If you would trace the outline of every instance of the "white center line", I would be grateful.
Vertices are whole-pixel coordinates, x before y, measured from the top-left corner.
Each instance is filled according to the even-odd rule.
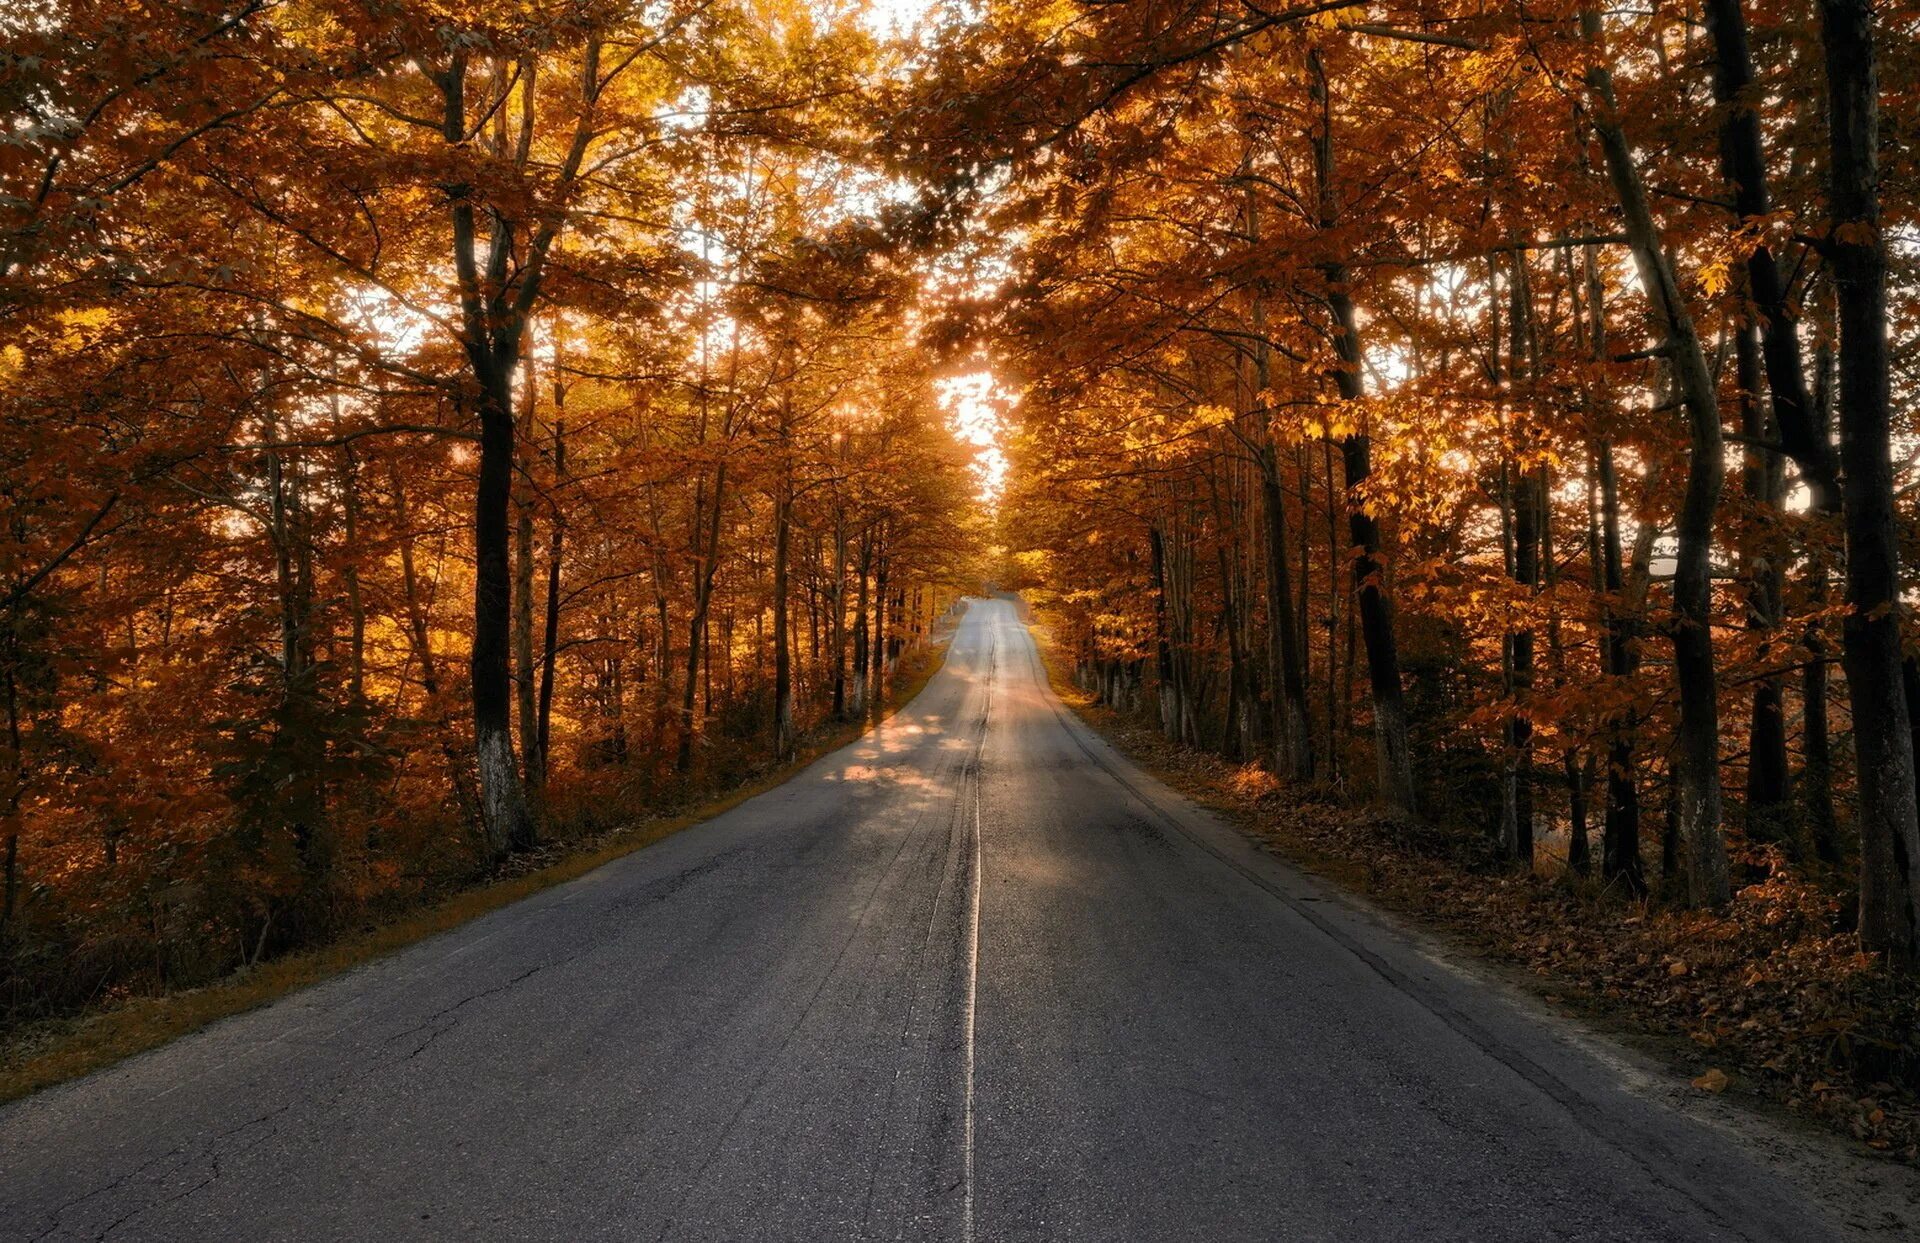
[[[962,1231],[964,1243],[973,1243],[975,1235],[974,1121],[975,1027],[980,930],[982,866],[981,809],[983,796],[980,763],[991,718],[992,697],[997,670],[998,625],[989,632],[986,711],[972,772],[973,804],[971,840],[969,854],[969,909],[966,950],[967,962],[963,1025],[963,1208]]]
[[[974,1118],[975,1020],[979,946],[981,865],[980,798],[976,785],[972,834],[969,932],[967,943],[967,982],[964,1011],[963,1170],[964,1197],[963,1220],[963,1238],[968,1243],[974,1239]]]

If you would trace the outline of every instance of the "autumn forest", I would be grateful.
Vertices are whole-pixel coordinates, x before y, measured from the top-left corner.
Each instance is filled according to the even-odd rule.
[[[1920,957],[1920,373],[1920,8],[1861,0],[1672,0],[1612,9],[1581,0],[871,4],[767,0],[36,0],[0,15],[0,516],[0,1026],[222,979],[778,776],[898,706],[937,659],[962,597],[1016,593],[1043,628],[1055,679],[1100,713],[1289,804],[1347,808],[1441,841],[1448,860],[1590,910],[1793,925],[1794,947],[1894,990]],[[1861,1077],[1919,1083],[1920,1041],[1885,1041]]]

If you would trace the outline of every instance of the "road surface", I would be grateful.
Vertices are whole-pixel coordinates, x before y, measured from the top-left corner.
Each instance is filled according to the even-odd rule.
[[[1284,866],[1141,774],[1058,706],[1013,607],[996,599],[972,604],[941,671],[913,703],[876,732],[722,817],[469,925],[111,1069],[0,1110],[0,1239],[847,1239],[1818,1240],[1832,1229],[1744,1148],[1625,1085],[1625,1073],[1488,985],[1449,969],[1401,932]]]

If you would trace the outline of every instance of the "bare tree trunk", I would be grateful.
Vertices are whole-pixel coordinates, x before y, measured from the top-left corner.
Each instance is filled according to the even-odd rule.
[[[1681,840],[1686,862],[1688,901],[1695,906],[1718,906],[1731,896],[1730,876],[1722,832],[1717,685],[1711,630],[1711,550],[1713,518],[1724,476],[1723,444],[1715,386],[1667,254],[1652,217],[1644,183],[1619,120],[1611,74],[1602,55],[1587,69],[1587,84],[1596,101],[1592,116],[1642,284],[1664,337],[1672,374],[1688,419],[1689,469],[1678,521],[1672,640],[1680,708],[1677,788]],[[1581,13],[1585,37],[1597,46],[1602,40],[1600,18],[1590,7]]]
[[[1352,673],[1355,643],[1352,607],[1342,608],[1341,580],[1345,555],[1340,537],[1333,446],[1327,441],[1321,445],[1328,557],[1326,644],[1327,648],[1326,687],[1327,777],[1338,786],[1343,780],[1346,763],[1345,749],[1351,734]],[[1338,641],[1344,620],[1344,660]]]
[[[1754,682],[1748,740],[1748,774],[1746,790],[1746,824],[1749,837],[1762,841],[1789,842],[1790,779],[1783,674],[1768,674]],[[1743,557],[1747,591],[1747,629],[1764,637],[1757,653],[1762,662],[1771,659],[1771,636],[1779,627],[1783,586],[1778,560],[1771,553],[1773,526],[1783,506],[1784,490],[1778,455],[1749,448],[1742,472],[1742,490],[1750,502],[1752,520],[1759,529]],[[1771,429],[1758,390],[1761,366],[1758,334],[1751,325],[1741,325],[1736,340],[1736,366],[1743,434],[1752,445],[1769,442]]]
[[[559,502],[556,496],[550,520],[541,670],[535,739],[528,762],[529,780],[539,787],[545,785],[550,761],[550,729],[562,606],[561,593],[565,524]],[[554,468],[556,490],[565,476],[565,422],[558,412],[564,411],[564,389],[556,371],[555,387],[557,412],[554,424]]]
[[[726,463],[716,466],[710,515],[698,514],[706,520],[705,531],[698,533],[704,546],[697,552],[692,613],[688,625],[688,645],[684,673],[676,770],[683,774],[691,770],[696,726],[696,706],[699,696],[702,654],[707,638],[707,625],[717,564],[724,507]]]
[[[19,662],[20,648],[17,632],[10,625],[5,633],[5,698],[7,715],[5,789],[0,794],[5,799],[4,814],[0,816],[0,829],[4,829],[4,843],[0,847],[0,955],[5,953],[8,934],[17,908],[19,843],[22,817],[20,811],[26,791],[26,769],[16,669]],[[0,956],[0,966],[4,966],[6,959]]]
[[[1411,816],[1417,810],[1407,716],[1390,605],[1384,588],[1379,525],[1359,496],[1371,469],[1371,443],[1364,431],[1345,436],[1340,442],[1348,492],[1350,542],[1354,548],[1352,581],[1368,663],[1374,722],[1376,762],[1376,796],[1386,807]],[[1341,399],[1354,401],[1363,395],[1361,346],[1355,310],[1348,291],[1348,273],[1343,263],[1326,264],[1327,298],[1334,320],[1337,361],[1336,383]],[[1314,146],[1320,229],[1332,230],[1338,221],[1330,100],[1323,64],[1317,50],[1309,53],[1312,95],[1318,109]]]
[[[1595,588],[1602,594],[1600,655],[1603,674],[1623,682],[1637,671],[1637,609],[1629,605],[1620,518],[1620,498],[1611,442],[1602,435],[1592,444],[1592,476],[1600,497],[1592,535]],[[1621,884],[1632,897],[1645,893],[1644,870],[1640,853],[1640,810],[1638,784],[1638,722],[1631,706],[1617,710],[1609,719],[1601,867],[1607,884]],[[1592,245],[1582,248],[1582,279],[1573,289],[1582,290],[1587,323],[1587,356],[1598,362],[1608,357],[1604,292]],[[1593,386],[1585,386],[1581,398],[1590,423],[1597,423],[1605,413],[1602,399]]]
[[[1632,897],[1646,893],[1645,869],[1641,855],[1637,741],[1639,723],[1632,707],[1621,709],[1622,717],[1613,722],[1608,750],[1607,798],[1603,821],[1602,876],[1610,884],[1620,884]],[[1636,617],[1627,603],[1617,477],[1611,443],[1602,440],[1596,450],[1596,466],[1601,486],[1604,591],[1607,599],[1604,621],[1604,648],[1608,675],[1623,681],[1634,676],[1639,664]]]
[[[475,624],[470,662],[476,751],[480,778],[483,820],[490,850],[497,854],[534,845],[537,836],[514,754],[510,720],[510,618],[512,591],[508,525],[515,432],[504,375],[497,372],[488,377],[488,390],[481,404],[481,449],[475,511]]]
[[[514,684],[521,752],[527,786],[534,789],[539,784],[533,774],[537,759],[538,713],[533,639],[534,631],[534,512],[532,498],[523,492],[514,502],[515,520],[513,627]],[[534,428],[535,379],[530,366],[522,385],[525,390],[519,472],[524,480],[530,476],[532,454],[528,452]]]
[[[514,752],[512,733],[512,567],[510,527],[516,434],[511,388],[532,307],[539,293],[545,258],[561,224],[554,220],[535,227],[519,259],[517,276],[509,277],[515,231],[497,207],[486,208],[490,224],[483,269],[477,227],[479,199],[469,183],[443,185],[449,209],[452,259],[458,279],[462,346],[477,393],[476,409],[481,431],[474,515],[474,629],[470,661],[473,717],[483,825],[488,848],[494,856],[535,844],[537,832]],[[469,138],[465,99],[470,53],[464,46],[452,51],[445,71],[424,70],[443,95],[442,134],[449,147],[463,147]],[[559,175],[564,183],[576,176],[593,135],[592,104],[599,88],[598,43],[589,40],[581,71],[582,109]],[[533,95],[527,92],[518,157],[524,166],[531,144]]]
[[[1532,754],[1532,724],[1527,703],[1533,686],[1535,635],[1530,624],[1523,624],[1508,632],[1510,691],[1516,705],[1508,717],[1507,732],[1511,812],[1506,819],[1502,853],[1530,871],[1533,859],[1534,793]],[[1512,578],[1529,599],[1536,591],[1539,579],[1539,510],[1544,501],[1544,489],[1537,470],[1523,458],[1516,465],[1517,482],[1514,497]],[[1532,304],[1522,250],[1514,250],[1509,278],[1509,348],[1508,379],[1510,390],[1518,390],[1527,371],[1527,337]],[[1516,438],[1524,443],[1529,437],[1525,428]]]
[[[853,712],[856,717],[863,715],[868,708],[869,633],[869,582],[872,554],[871,531],[862,531],[859,542],[860,549],[853,639],[851,689],[853,700]]]
[[[1266,601],[1268,616],[1268,678],[1272,709],[1271,727],[1277,771],[1300,783],[1311,782],[1314,770],[1313,742],[1307,695],[1303,629],[1295,629],[1295,591],[1290,578],[1284,499],[1279,480],[1278,448],[1271,432],[1271,415],[1261,404],[1271,381],[1269,349],[1265,340],[1265,305],[1256,294],[1251,307],[1253,330],[1261,339],[1254,344],[1255,387],[1250,401],[1260,425],[1253,439],[1259,468],[1264,534]],[[1257,195],[1249,186],[1245,209],[1248,239],[1257,246],[1261,235]],[[1304,491],[1302,525],[1306,524]]]
[[[1314,774],[1314,754],[1301,637],[1294,624],[1294,590],[1290,578],[1283,496],[1278,477],[1275,450],[1269,439],[1259,457],[1260,482],[1265,531],[1270,690],[1274,706],[1273,729],[1278,770],[1298,782],[1311,782]]]
[[[1827,252],[1838,294],[1840,341],[1840,418],[1847,542],[1847,603],[1842,648],[1854,724],[1861,850],[1860,933],[1863,947],[1906,965],[1920,960],[1920,825],[1915,804],[1915,761],[1901,677],[1900,587],[1890,439],[1891,409],[1885,241],[1881,233],[1878,185],[1878,89],[1871,0],[1820,0],[1828,86],[1832,231]]]
[[[889,560],[885,524],[876,533],[876,561],[873,630],[870,664],[872,683],[870,702],[875,710],[883,709],[886,701],[887,655],[886,636],[887,626],[892,620],[892,608],[888,597],[889,583]]]
[[[847,714],[847,626],[845,605],[847,548],[848,541],[844,503],[836,496],[833,541],[833,563],[831,583],[832,613],[830,620],[832,715],[837,720],[844,720]]]
[[[1761,350],[1770,387],[1773,418],[1784,453],[1794,460],[1811,494],[1815,512],[1836,513],[1841,502],[1833,450],[1809,400],[1798,334],[1798,312],[1770,248],[1758,237],[1751,244],[1746,263],[1747,286],[1761,335]],[[1726,117],[1720,136],[1722,176],[1733,193],[1735,210],[1742,227],[1754,227],[1772,212],[1757,102],[1751,98],[1755,79],[1741,0],[1705,0],[1704,16],[1715,47],[1714,91]]]
[[[341,488],[345,551],[342,572],[349,612],[349,648],[348,693],[350,705],[357,712],[365,708],[366,611],[359,569],[360,506],[358,461],[353,444],[343,446],[343,468]]]
[[[794,743],[792,674],[789,632],[789,561],[792,491],[790,444],[791,406],[783,401],[780,431],[780,465],[774,505],[773,603],[773,632],[775,679],[773,734],[775,760],[785,761],[792,752]]]
[[[1779,442],[1796,463],[1810,491],[1816,514],[1837,512],[1840,497],[1833,454],[1809,401],[1798,337],[1798,308],[1792,304],[1770,248],[1758,238],[1751,242],[1746,264],[1746,289],[1758,329],[1743,329],[1738,340],[1744,435],[1759,443]],[[1714,95],[1726,112],[1721,134],[1721,166],[1741,227],[1756,227],[1772,209],[1758,111],[1751,97],[1755,79],[1741,0],[1706,0],[1704,13],[1715,47]],[[1761,838],[1782,839],[1790,800],[1782,679],[1774,676],[1755,685],[1749,745],[1748,830]],[[1749,569],[1749,627],[1759,632],[1776,629],[1780,618],[1781,571],[1774,558],[1762,554]],[[1763,510],[1780,511],[1785,503],[1777,456],[1750,450],[1744,489]],[[1759,405],[1759,374],[1762,358],[1770,387],[1771,420]]]

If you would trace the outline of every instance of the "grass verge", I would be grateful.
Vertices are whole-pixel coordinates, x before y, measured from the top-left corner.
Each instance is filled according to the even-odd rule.
[[[1239,765],[1168,743],[1152,725],[1107,709],[1073,683],[1044,626],[1035,626],[1051,684],[1064,703],[1144,769],[1297,866],[1353,890],[1504,971],[1550,1004],[1571,1010],[1673,1066],[1699,1091],[1778,1108],[1854,1137],[1878,1155],[1920,1161],[1920,988],[1859,950],[1852,934],[1839,928],[1838,899],[1781,866],[1749,861],[1766,879],[1744,886],[1723,912],[1694,912],[1625,900],[1563,870],[1534,875],[1491,864],[1474,830],[1397,822],[1361,806],[1293,794],[1257,765]]]
[[[854,742],[914,699],[943,664],[946,642],[940,640],[907,657],[886,708],[872,723],[854,722],[814,735],[787,763],[698,806],[673,815],[633,822],[613,831],[567,843],[560,856],[528,868],[525,859],[508,862],[514,873],[489,879],[391,921],[325,945],[246,968],[208,986],[129,1000],[92,1013],[35,1023],[17,1033],[0,1052],[0,1104],[82,1076],[401,949],[570,880],[726,812],[790,779],[819,757]]]

